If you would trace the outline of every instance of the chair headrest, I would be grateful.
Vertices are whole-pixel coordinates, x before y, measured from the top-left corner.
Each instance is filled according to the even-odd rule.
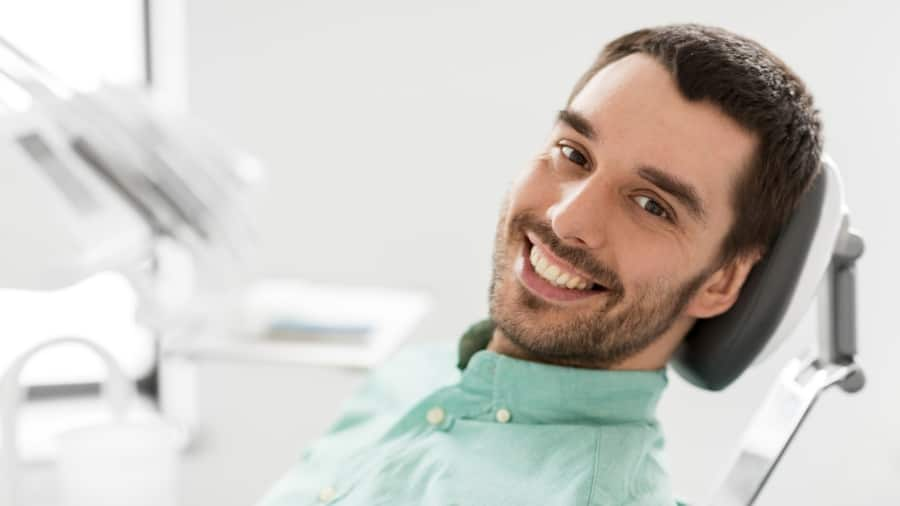
[[[840,231],[846,220],[847,212],[838,170],[831,160],[824,156],[822,169],[765,257],[756,264],[749,275],[734,306],[724,314],[697,322],[673,357],[672,364],[683,377],[695,385],[708,390],[721,390],[740,376],[752,363],[765,357],[788,337],[811,304],[829,265]]]

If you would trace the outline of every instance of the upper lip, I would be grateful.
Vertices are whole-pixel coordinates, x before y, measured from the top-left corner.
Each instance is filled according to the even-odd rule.
[[[605,288],[605,285],[599,282],[592,277],[586,274],[558,256],[544,243],[531,232],[524,232],[528,240],[535,245],[539,246],[541,250],[541,254],[547,257],[555,263],[558,264],[575,273],[580,277],[590,282]]]

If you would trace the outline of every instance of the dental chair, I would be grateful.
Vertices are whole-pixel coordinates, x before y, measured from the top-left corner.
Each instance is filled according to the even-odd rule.
[[[673,357],[672,366],[688,381],[699,388],[715,391],[725,389],[751,365],[764,359],[790,335],[810,305],[818,299],[818,350],[808,355],[791,360],[783,370],[746,432],[737,457],[721,483],[706,504],[717,506],[752,505],[820,393],[835,384],[849,394],[861,390],[865,381],[861,368],[855,363],[856,348],[855,263],[863,251],[863,240],[850,226],[838,169],[826,156],[821,171],[766,257],[752,270],[735,305],[724,315],[697,323]]]

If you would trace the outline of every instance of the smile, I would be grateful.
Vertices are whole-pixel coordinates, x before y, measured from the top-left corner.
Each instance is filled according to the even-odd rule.
[[[541,298],[551,302],[572,302],[602,295],[607,291],[605,287],[595,282],[555,255],[539,242],[536,237],[528,234],[521,253],[516,260],[514,267],[520,282],[531,292]]]

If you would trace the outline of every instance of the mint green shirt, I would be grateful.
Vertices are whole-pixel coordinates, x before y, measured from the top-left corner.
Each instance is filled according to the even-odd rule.
[[[653,412],[667,381],[664,371],[614,371],[568,368],[519,360],[484,350],[462,358],[463,373],[453,367],[454,353],[446,346],[430,345],[404,351],[374,373],[364,388],[353,397],[331,431],[305,451],[297,465],[268,493],[258,506],[347,505],[521,506],[526,505],[676,505],[662,461],[663,437]]]

